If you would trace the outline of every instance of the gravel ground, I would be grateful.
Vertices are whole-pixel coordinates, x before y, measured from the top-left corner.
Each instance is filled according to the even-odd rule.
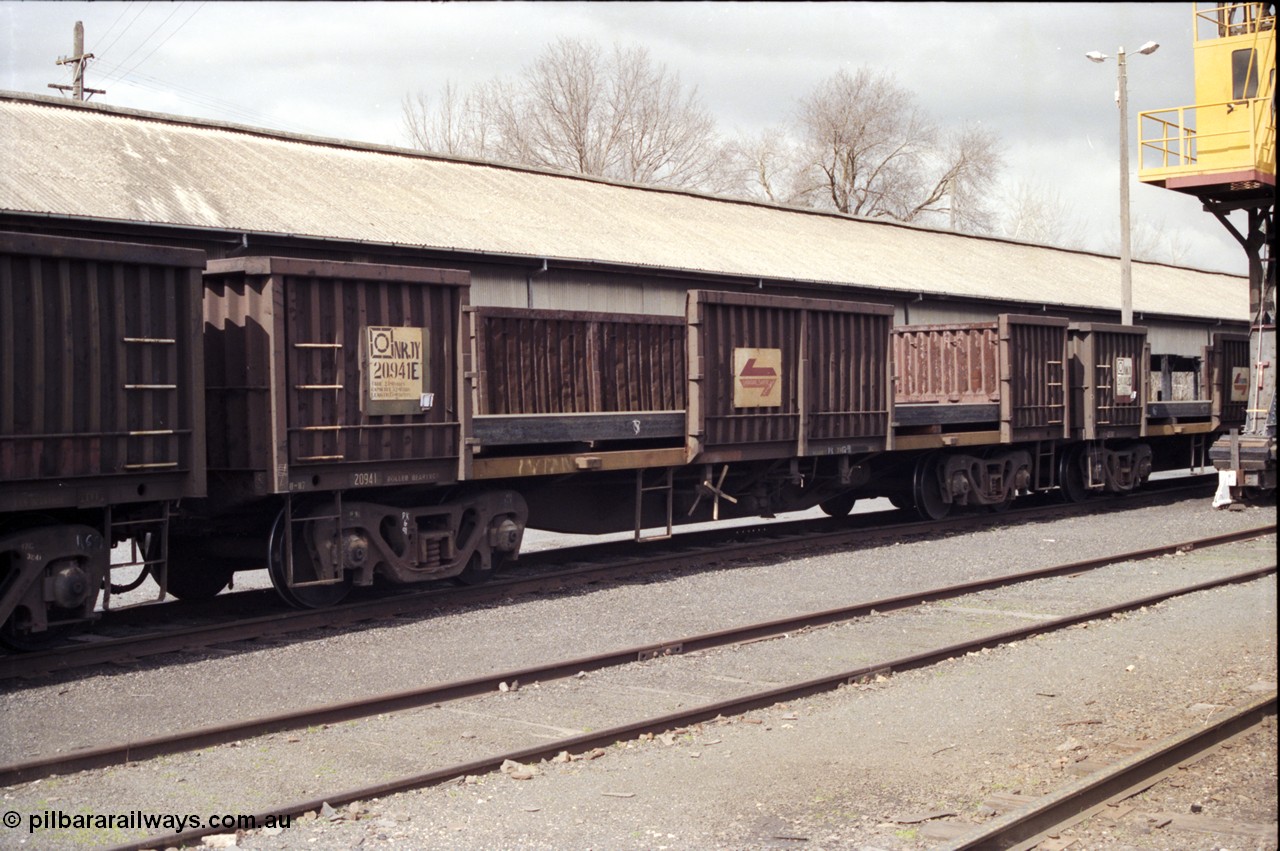
[[[1144,611],[917,672],[655,739],[622,743],[595,759],[544,764],[525,782],[500,773],[367,803],[338,820],[311,818],[275,835],[255,831],[239,837],[241,848],[331,848],[387,843],[408,847],[740,848],[771,847],[932,848],[933,812],[954,812],[948,821],[979,821],[990,815],[986,798],[1001,791],[1035,795],[1064,783],[1081,765],[1125,753],[1120,744],[1161,738],[1276,685],[1274,578],[1185,597]],[[868,599],[935,584],[1275,522],[1275,508],[1218,513],[1192,502],[712,572],[613,585],[269,647],[9,689],[0,699],[11,734],[0,744],[7,762],[98,742],[107,727],[129,738],[482,673]],[[1275,560],[1273,539],[1114,568],[737,648],[666,659],[399,715],[276,736],[112,770],[54,778],[5,790],[6,810],[17,812],[248,812],[569,735],[814,674],[836,671],[1043,617]],[[1255,741],[1221,752],[1195,768],[1210,774],[1175,788],[1194,802],[1156,786],[1135,813],[1175,811],[1271,825],[1271,839],[1255,845],[1234,835],[1196,834],[1130,814],[1108,826],[1080,825],[1081,847],[1190,848],[1275,848],[1275,724]],[[81,847],[123,839],[100,832],[28,836],[24,830],[0,833],[2,847]]]

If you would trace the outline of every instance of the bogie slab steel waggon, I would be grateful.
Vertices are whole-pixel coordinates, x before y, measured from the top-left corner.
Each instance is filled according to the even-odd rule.
[[[97,617],[118,594],[152,577],[163,595],[197,599],[218,594],[239,570],[266,568],[282,598],[300,608],[333,605],[354,586],[446,579],[477,583],[518,554],[525,528],[588,533],[632,530],[638,539],[667,537],[677,524],[820,508],[841,516],[861,498],[882,496],[933,519],[959,508],[1001,511],[1021,495],[1052,491],[1071,501],[1138,488],[1154,471],[1195,466],[1216,434],[1244,419],[1237,378],[1248,369],[1247,345],[1224,333],[1206,349],[1194,399],[1154,402],[1145,328],[1076,324],[1048,315],[1001,314],[982,324],[895,326],[889,305],[708,290],[690,290],[685,317],[649,316],[470,306],[466,271],[277,257],[206,261],[203,251],[7,232],[0,237],[0,619],[6,644],[20,648]]]

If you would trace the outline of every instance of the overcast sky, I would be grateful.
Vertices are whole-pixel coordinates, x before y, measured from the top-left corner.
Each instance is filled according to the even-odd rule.
[[[995,130],[1005,145],[1005,187],[1025,181],[1061,195],[1088,224],[1086,248],[1116,254],[1119,249],[1117,47],[1129,51],[1130,165],[1136,175],[1136,112],[1193,103],[1192,3],[487,3],[53,2],[0,0],[0,89],[59,97],[47,84],[70,82],[70,72],[55,61],[72,53],[74,23],[84,21],[86,51],[95,55],[86,78],[89,87],[107,90],[93,102],[381,144],[408,145],[400,119],[402,97],[418,90],[434,95],[447,80],[463,85],[517,75],[559,36],[642,46],[698,92],[725,135],[750,134],[790,118],[799,99],[836,71],[865,66],[890,73],[944,127],[975,120]],[[1135,182],[1131,188],[1134,223],[1173,240],[1187,265],[1246,274],[1243,251],[1220,223],[1193,199]],[[1138,56],[1136,48],[1151,39],[1162,45],[1158,53]],[[1101,66],[1084,59],[1094,49],[1113,57]]]

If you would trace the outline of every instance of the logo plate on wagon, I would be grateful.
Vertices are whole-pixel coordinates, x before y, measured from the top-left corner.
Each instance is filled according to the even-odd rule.
[[[734,348],[734,391],[733,404],[735,408],[768,407],[780,407],[782,403],[782,350],[774,348]]]

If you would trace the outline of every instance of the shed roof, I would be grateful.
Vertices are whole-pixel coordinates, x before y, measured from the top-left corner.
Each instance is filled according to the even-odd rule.
[[[494,255],[609,264],[771,280],[822,283],[932,295],[1119,310],[1119,260],[1109,256],[858,218],[434,155],[0,91],[0,212],[318,238]],[[1247,285],[1237,276],[1150,263],[1133,264],[1133,299],[1135,312],[1239,320],[1248,319]]]

